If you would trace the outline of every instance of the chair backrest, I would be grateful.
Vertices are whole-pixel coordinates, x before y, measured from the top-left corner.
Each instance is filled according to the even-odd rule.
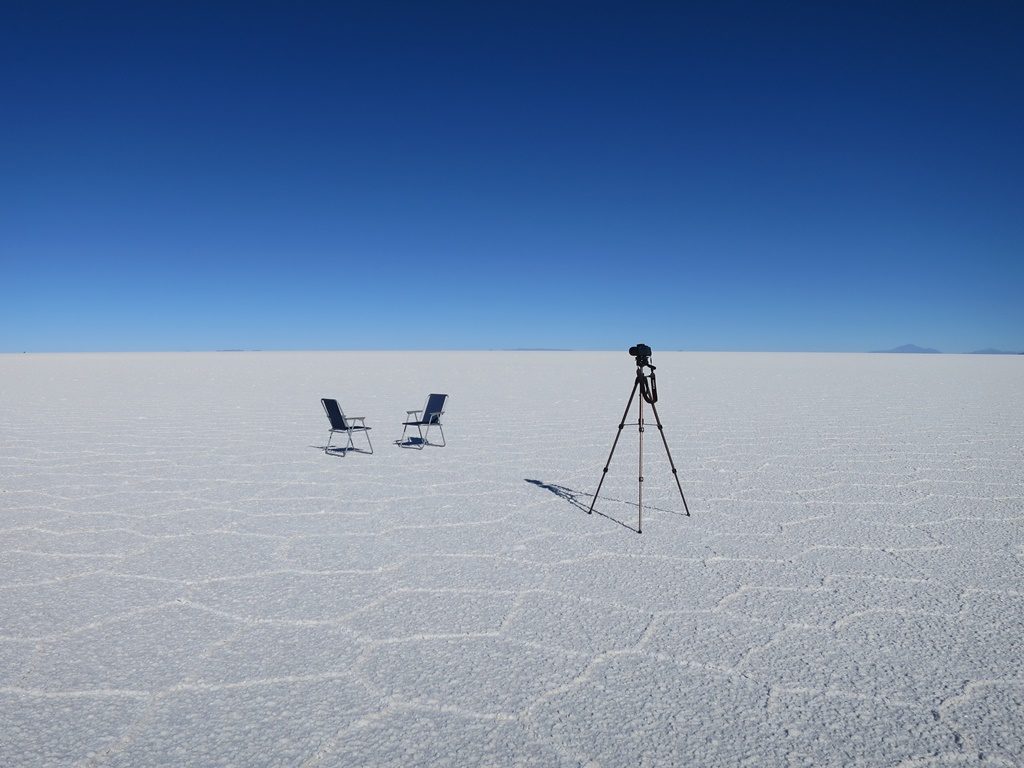
[[[338,430],[347,430],[348,426],[343,413],[340,408],[337,401],[333,399],[325,399],[321,400],[322,404],[333,429]]]
[[[430,394],[422,415],[422,422],[433,424],[439,423],[440,417],[444,410],[445,403],[448,396],[447,394]]]

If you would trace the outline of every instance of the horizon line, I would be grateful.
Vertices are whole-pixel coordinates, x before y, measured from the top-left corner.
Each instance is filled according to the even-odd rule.
[[[150,349],[38,350],[0,351],[1,355],[141,354],[213,354],[246,353],[370,352],[566,352],[572,353],[615,352],[629,353],[624,349],[612,348],[512,347],[462,347],[400,348],[396,347],[366,348],[234,348],[212,349]],[[1024,355],[1024,351],[998,350],[994,351],[978,350],[965,351],[899,352],[891,350],[821,350],[787,349],[700,349],[662,348],[659,353],[774,354],[874,354],[923,356],[946,355],[976,355],[1005,356]]]

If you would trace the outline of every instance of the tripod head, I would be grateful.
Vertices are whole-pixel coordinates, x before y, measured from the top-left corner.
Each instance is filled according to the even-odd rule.
[[[645,401],[651,404],[656,403],[658,398],[655,373],[656,367],[650,362],[650,358],[653,353],[649,346],[641,343],[629,348],[628,353],[635,358],[637,369],[637,378],[640,384],[641,395]],[[645,374],[642,370],[646,367],[650,369],[650,373]]]

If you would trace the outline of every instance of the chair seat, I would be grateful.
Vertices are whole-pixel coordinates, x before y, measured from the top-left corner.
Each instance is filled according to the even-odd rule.
[[[373,428],[369,427],[357,426],[344,429],[337,429],[331,428],[330,431],[333,432],[364,431],[368,431]]]
[[[403,426],[426,426],[431,425],[438,426],[442,426],[439,421],[425,421],[421,420],[417,421],[403,422]]]

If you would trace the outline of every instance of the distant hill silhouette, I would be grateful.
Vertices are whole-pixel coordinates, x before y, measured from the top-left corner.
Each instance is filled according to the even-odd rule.
[[[1024,354],[1024,353],[1021,353],[1010,351],[1001,350],[992,348],[985,348],[987,349],[978,350],[968,353],[971,354],[980,354],[1001,355],[1005,355]]]
[[[925,348],[912,344],[906,344],[901,346],[886,350],[873,350],[874,353],[918,353],[937,354],[941,353],[940,350],[929,348]]]

